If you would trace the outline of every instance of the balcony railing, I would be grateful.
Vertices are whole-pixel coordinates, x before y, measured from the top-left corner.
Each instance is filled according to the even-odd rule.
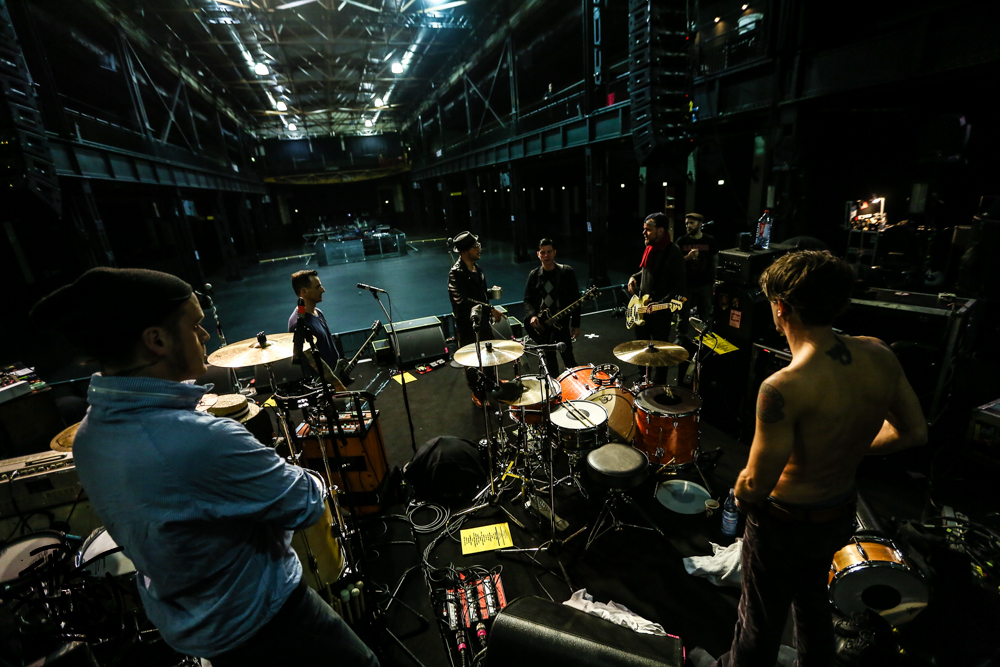
[[[766,22],[763,14],[752,14],[743,16],[741,25],[719,35],[701,41],[697,51],[696,76],[706,76],[716,74],[722,71],[747,64],[763,58],[767,56]]]

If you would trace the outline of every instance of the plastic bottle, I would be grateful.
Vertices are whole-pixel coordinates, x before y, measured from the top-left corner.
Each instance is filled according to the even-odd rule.
[[[735,536],[737,530],[738,520],[738,510],[735,497],[735,490],[731,489],[728,496],[723,505],[722,520],[722,533],[728,536]]]
[[[770,237],[772,225],[772,218],[769,209],[765,209],[763,215],[759,218],[757,227],[756,244],[763,249],[767,249],[769,246]]]

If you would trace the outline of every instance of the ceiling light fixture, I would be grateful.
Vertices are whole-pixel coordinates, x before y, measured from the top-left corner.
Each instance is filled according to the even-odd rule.
[[[283,112],[288,110],[287,104],[283,101],[279,100],[276,104],[276,109]]]
[[[391,66],[391,71],[395,74],[401,74],[403,71],[403,65],[398,62],[393,62]]]
[[[377,96],[374,100],[374,104],[376,108],[379,108],[385,105],[382,99],[378,97]]]
[[[309,4],[317,0],[293,0],[293,1],[282,4],[275,7],[275,10],[288,9],[304,5]]]
[[[270,71],[268,67],[265,63],[256,63],[254,66],[254,73],[260,76],[264,76],[269,75]]]
[[[289,123],[288,126],[288,130],[292,132],[294,132],[298,129],[295,123]]]
[[[368,128],[372,127],[373,126],[373,122],[369,119],[366,119],[364,122],[365,127]]]
[[[715,23],[719,23],[721,19],[722,18],[717,16],[714,20]]]

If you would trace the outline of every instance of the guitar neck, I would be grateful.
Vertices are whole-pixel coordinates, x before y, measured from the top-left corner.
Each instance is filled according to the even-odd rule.
[[[653,304],[648,307],[648,312],[654,312],[666,309],[677,310],[679,307],[672,302],[657,304]]]
[[[565,308],[559,311],[547,319],[548,322],[554,322],[564,317],[572,311],[583,304],[587,300],[592,297],[589,291],[587,294],[575,301]]]
[[[379,331],[375,329],[372,333],[354,356],[345,369],[345,373],[349,375],[361,359],[362,354],[369,345],[373,342]]]

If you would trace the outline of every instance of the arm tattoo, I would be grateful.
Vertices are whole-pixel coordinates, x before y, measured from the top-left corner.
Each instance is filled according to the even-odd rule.
[[[785,404],[784,398],[777,389],[767,384],[762,384],[759,392],[756,410],[757,417],[764,423],[774,423],[779,421],[785,417],[782,410]]]
[[[852,361],[852,356],[846,345],[838,338],[836,344],[825,353],[836,361],[845,366],[850,365]]]

